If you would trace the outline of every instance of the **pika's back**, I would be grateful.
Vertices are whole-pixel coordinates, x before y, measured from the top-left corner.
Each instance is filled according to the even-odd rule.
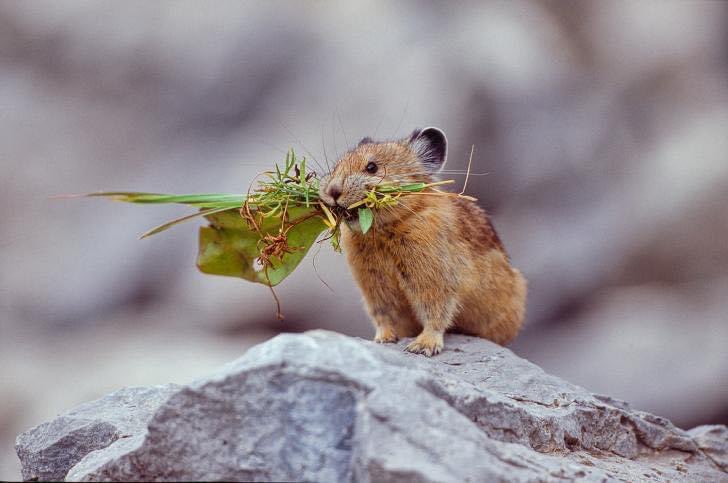
[[[473,202],[459,198],[452,199],[455,209],[457,222],[456,226],[458,237],[463,240],[473,247],[476,252],[483,253],[492,249],[496,249],[506,254],[505,248],[493,225],[491,220],[485,210]]]

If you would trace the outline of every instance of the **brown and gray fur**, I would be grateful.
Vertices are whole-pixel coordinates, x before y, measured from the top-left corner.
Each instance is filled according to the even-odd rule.
[[[375,211],[374,224],[366,234],[362,233],[355,218],[342,231],[342,245],[376,329],[375,341],[382,343],[395,342],[401,337],[416,337],[405,350],[430,356],[442,351],[444,332],[451,330],[486,338],[500,344],[508,343],[517,335],[525,315],[526,281],[519,271],[511,266],[508,256],[485,211],[473,202],[461,198],[432,195],[413,195],[400,198],[398,205]],[[375,142],[367,138],[340,159],[331,173],[321,180],[320,195],[326,204],[343,209],[363,198],[365,193],[379,183],[432,182],[446,161],[447,143],[445,134],[436,127],[414,131],[410,138],[388,142]]]

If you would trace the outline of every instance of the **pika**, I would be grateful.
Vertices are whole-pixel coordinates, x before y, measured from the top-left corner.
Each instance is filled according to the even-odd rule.
[[[397,205],[377,210],[372,226],[366,234],[361,232],[354,210],[347,212],[347,228],[342,230],[341,244],[364,298],[365,304],[376,330],[374,341],[381,343],[395,343],[402,337],[416,337],[404,350],[429,356],[442,352],[446,330],[485,338],[504,345],[516,336],[524,320],[527,284],[521,273],[511,266],[508,255],[486,212],[473,202],[461,198],[440,196],[431,190],[432,195],[405,196],[399,199]],[[371,188],[381,183],[433,182],[447,160],[447,141],[444,131],[434,127],[414,131],[408,138],[395,141],[376,142],[367,137],[338,161],[331,173],[321,178],[320,197],[327,204],[342,211],[365,196]]]

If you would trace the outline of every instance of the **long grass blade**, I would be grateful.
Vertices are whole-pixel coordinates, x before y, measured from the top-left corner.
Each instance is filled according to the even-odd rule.
[[[237,208],[232,208],[224,207],[222,208],[211,208],[203,209],[195,213],[174,219],[153,228],[149,230],[140,236],[140,240],[146,238],[164,231],[178,224],[188,221],[197,217],[218,213],[225,211],[232,211]]]
[[[99,192],[81,195],[87,197],[101,197],[116,201],[131,203],[146,204],[183,204],[196,206],[206,208],[221,208],[225,207],[232,208],[241,206],[245,200],[245,195],[241,194],[212,193],[202,194],[188,194],[178,195],[157,193],[137,192]]]

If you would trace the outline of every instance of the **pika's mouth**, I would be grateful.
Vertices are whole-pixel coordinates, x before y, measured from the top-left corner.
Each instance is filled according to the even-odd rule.
[[[358,220],[358,210],[354,209],[355,210],[349,210],[339,205],[337,205],[331,208],[331,210],[333,213],[347,222],[354,222]]]

